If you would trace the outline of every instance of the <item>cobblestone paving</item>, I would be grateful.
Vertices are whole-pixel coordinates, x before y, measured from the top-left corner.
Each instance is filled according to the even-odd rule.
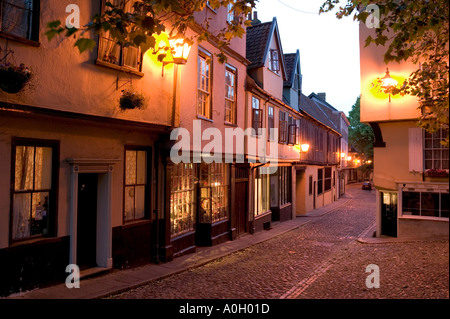
[[[405,298],[449,298],[449,248],[448,241],[370,244],[360,243],[355,240],[375,223],[375,191],[363,191],[355,187],[350,187],[346,190],[353,198],[345,205],[323,216],[314,218],[311,222],[299,228],[270,240],[225,257],[198,268],[181,273],[111,297],[121,299],[267,299],[290,298],[322,299]],[[366,284],[366,267],[370,264],[377,264],[380,270],[380,288],[367,289]]]

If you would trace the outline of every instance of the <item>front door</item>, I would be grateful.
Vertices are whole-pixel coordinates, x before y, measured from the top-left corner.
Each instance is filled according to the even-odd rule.
[[[381,234],[386,236],[397,237],[397,194],[393,193],[389,193],[381,193]]]
[[[81,270],[97,266],[96,260],[97,232],[97,188],[98,174],[78,174],[78,195],[77,228],[77,264]]]
[[[238,182],[235,184],[236,190],[236,203],[237,233],[238,236],[243,233],[247,232],[247,214],[248,210],[247,199],[247,182]]]

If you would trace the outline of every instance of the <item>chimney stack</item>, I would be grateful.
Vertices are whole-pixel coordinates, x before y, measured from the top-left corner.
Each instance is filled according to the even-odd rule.
[[[322,92],[323,93],[317,93],[317,96],[322,100],[325,102],[326,102],[326,93]]]
[[[252,18],[252,14],[249,14],[249,20],[251,20],[251,22],[252,26],[262,23],[260,22],[262,21],[258,20],[258,16],[257,11],[254,11],[253,14],[253,20]]]

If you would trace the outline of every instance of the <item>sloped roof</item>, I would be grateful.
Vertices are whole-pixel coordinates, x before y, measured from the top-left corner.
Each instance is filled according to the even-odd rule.
[[[292,87],[294,78],[295,70],[297,63],[297,57],[299,56],[299,52],[298,49],[296,53],[284,54],[285,65],[286,67],[286,73],[287,79],[288,80],[284,81],[284,86],[287,87]]]
[[[265,50],[266,52],[268,42],[273,26],[273,21],[264,23],[256,24],[251,27],[248,27],[246,33],[247,33],[246,40],[246,58],[252,62],[248,67],[248,69],[262,67],[264,64]]]
[[[338,132],[340,131],[333,122],[321,108],[321,107],[317,105],[314,101],[302,93],[301,92],[300,100],[300,104],[299,108],[303,111],[325,125],[329,127]]]

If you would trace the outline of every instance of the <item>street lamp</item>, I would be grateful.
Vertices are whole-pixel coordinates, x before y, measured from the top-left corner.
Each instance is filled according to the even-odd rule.
[[[191,45],[187,42],[187,40],[180,38],[170,38],[169,41],[173,62],[174,63],[178,65],[183,65],[187,63],[188,57],[191,49]]]

